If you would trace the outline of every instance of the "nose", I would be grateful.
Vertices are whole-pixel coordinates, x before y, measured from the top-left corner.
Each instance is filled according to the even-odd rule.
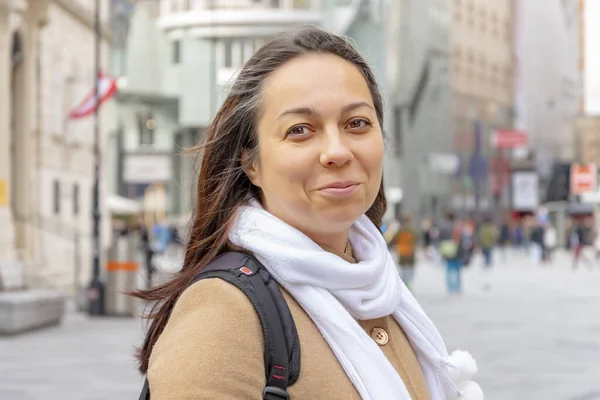
[[[328,129],[323,137],[321,154],[320,155],[320,163],[325,167],[342,167],[349,164],[354,157],[353,153],[346,143],[348,139],[343,136],[343,132],[340,132],[338,127]]]

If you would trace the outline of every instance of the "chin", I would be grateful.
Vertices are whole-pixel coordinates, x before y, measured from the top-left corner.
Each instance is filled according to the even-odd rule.
[[[332,229],[336,230],[349,228],[359,217],[365,213],[363,207],[351,206],[342,206],[336,205],[320,211],[316,213],[316,219],[322,224],[328,226],[327,230]]]

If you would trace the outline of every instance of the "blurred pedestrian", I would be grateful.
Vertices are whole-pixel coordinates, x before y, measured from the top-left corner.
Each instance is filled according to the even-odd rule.
[[[479,229],[479,243],[484,261],[484,275],[483,290],[489,290],[491,286],[490,275],[493,264],[493,253],[494,247],[498,244],[499,236],[499,231],[490,216],[486,216]]]
[[[558,237],[557,232],[554,226],[550,223],[548,223],[545,228],[544,237],[544,247],[546,252],[546,256],[545,258],[548,263],[552,262],[554,252],[558,246]]]
[[[479,242],[484,260],[484,266],[488,268],[492,267],[493,263],[493,248],[497,245],[499,237],[499,231],[490,217],[486,217],[481,225],[479,229]]]
[[[582,221],[580,220],[575,223],[573,234],[573,243],[573,269],[577,268],[581,259],[588,265],[593,265],[591,258],[586,255],[586,249],[589,249],[593,242],[593,236],[592,223],[590,218],[586,218]]]
[[[502,223],[500,231],[499,245],[500,247],[503,261],[507,261],[508,257],[508,252],[510,248],[511,244],[511,226],[509,218],[505,217]]]
[[[462,223],[456,221],[454,213],[448,212],[445,219],[440,226],[440,253],[446,263],[446,281],[448,293],[462,293],[462,272],[464,256],[463,231]]]
[[[545,247],[544,238],[545,234],[543,225],[537,220],[532,220],[530,230],[530,243],[529,247],[530,251],[530,255],[534,263],[536,264],[545,262]]]
[[[394,238],[394,243],[395,251],[397,255],[401,279],[412,292],[415,271],[416,251],[418,239],[418,235],[413,225],[412,217],[408,212],[401,218],[401,226]]]
[[[146,281],[147,289],[151,289],[153,285],[153,277],[155,270],[153,263],[153,259],[155,254],[153,246],[153,242],[151,234],[141,216],[138,221],[138,226],[140,237],[140,241],[141,249],[143,253],[144,257],[144,264],[146,272]]]
[[[151,400],[180,399],[288,399],[348,398],[381,399],[444,399],[457,393],[471,400],[484,399],[479,386],[470,380],[477,367],[470,356],[449,357],[440,334],[412,295],[400,281],[380,228],[386,207],[382,175],[384,158],[383,99],[369,65],[347,39],[314,27],[280,35],[261,48],[242,68],[205,134],[195,210],[183,268],[173,279],[153,290],[137,292],[137,297],[157,303],[139,356],[140,370],[148,375]],[[190,285],[206,267],[221,266],[224,256],[233,264],[226,279],[215,273]],[[268,304],[250,301],[257,296],[268,300]],[[291,374],[301,365],[300,379]],[[293,347],[297,337],[303,348]],[[238,282],[248,293],[228,281]],[[260,294],[247,288],[261,288]]]

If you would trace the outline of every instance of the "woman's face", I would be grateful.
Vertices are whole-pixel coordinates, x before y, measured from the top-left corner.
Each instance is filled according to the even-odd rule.
[[[328,54],[311,54],[294,59],[276,70],[265,82],[262,89],[263,108],[258,123],[259,158],[245,171],[253,183],[262,189],[264,207],[274,215],[303,232],[317,242],[332,245],[345,245],[348,229],[356,219],[370,208],[376,198],[382,179],[384,146],[382,134],[367,83],[360,71],[352,64],[342,58]],[[332,244],[330,236],[340,235],[344,238]]]

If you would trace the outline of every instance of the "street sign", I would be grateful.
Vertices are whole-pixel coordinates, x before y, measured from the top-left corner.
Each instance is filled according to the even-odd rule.
[[[452,153],[433,153],[428,155],[428,159],[429,167],[432,171],[437,172],[444,174],[455,174],[459,168],[460,164],[459,159],[457,155]]]
[[[491,136],[491,143],[494,148],[499,149],[512,149],[517,148],[526,147],[528,143],[528,139],[527,135],[524,131],[514,130],[498,130],[493,132]]]
[[[173,178],[172,173],[172,155],[163,153],[159,154],[145,153],[126,153],[124,159],[124,163],[122,175],[123,181],[127,183],[133,183],[137,184],[144,183],[168,182]]]
[[[539,205],[540,200],[539,191],[539,178],[537,172],[533,171],[515,171],[512,176],[512,206],[515,211],[534,211]]]
[[[571,166],[571,193],[576,195],[588,192],[593,192],[596,190],[597,182],[597,167],[595,163],[581,164],[573,163]]]

